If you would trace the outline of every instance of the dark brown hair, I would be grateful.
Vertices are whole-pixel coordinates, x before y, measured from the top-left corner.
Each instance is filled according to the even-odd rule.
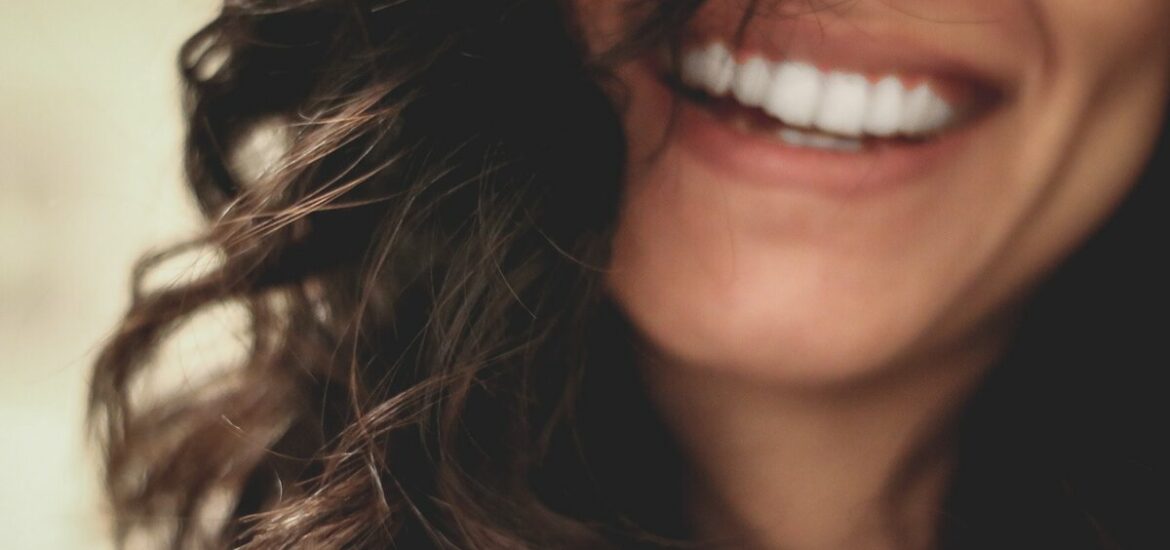
[[[681,546],[687,538],[684,463],[649,408],[632,367],[629,331],[599,289],[624,168],[623,136],[605,67],[665,44],[702,1],[628,2],[630,28],[613,50],[587,57],[567,2],[527,0],[227,0],[219,16],[186,43],[180,59],[187,92],[187,179],[210,225],[200,240],[146,259],[138,271],[131,308],[96,363],[90,417],[106,451],[106,480],[120,543],[150,535],[152,546],[274,548],[577,548]],[[1147,519],[1156,518],[1150,487],[1148,436],[1152,413],[1140,379],[1157,360],[1151,326],[1126,331],[1098,320],[1151,309],[1152,267],[1125,240],[1165,228],[1151,205],[1166,206],[1164,187],[1144,183],[1117,219],[1038,295],[1015,349],[973,402],[964,418],[960,474],[948,506],[942,541],[952,547],[1050,547],[1057,540],[1090,546],[1150,541]],[[161,392],[149,383],[161,350],[194,316],[220,306],[234,306],[246,316],[244,356],[209,375]],[[152,270],[193,249],[212,256],[209,267],[178,282],[150,285]],[[247,154],[265,137],[274,160],[256,170]],[[1106,301],[1097,289],[1122,281],[1105,264],[1134,273]],[[1140,471],[1118,476],[1124,464]]]

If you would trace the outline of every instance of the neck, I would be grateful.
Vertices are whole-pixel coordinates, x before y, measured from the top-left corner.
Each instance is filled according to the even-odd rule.
[[[882,377],[851,387],[795,389],[718,371],[657,362],[645,365],[646,381],[658,408],[691,459],[695,471],[692,511],[699,534],[706,540],[728,543],[729,547],[796,550],[927,548],[933,546],[938,511],[945,495],[954,461],[951,442],[956,414],[996,354],[971,352],[929,365],[890,369]]]

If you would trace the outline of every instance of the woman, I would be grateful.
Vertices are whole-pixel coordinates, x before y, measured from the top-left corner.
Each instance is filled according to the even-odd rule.
[[[1154,180],[1170,80],[1170,4],[1156,0],[1092,3],[1053,0],[747,1],[228,1],[219,17],[188,43],[181,56],[189,93],[188,177],[211,226],[199,245],[222,256],[179,285],[140,285],[130,311],[97,363],[91,413],[108,448],[108,484],[121,540],[159,536],[172,547],[315,548],[1164,548],[1165,484],[1153,374],[1167,361],[1144,314],[1164,312],[1152,242],[1164,232],[1165,186]],[[182,322],[224,304],[247,312],[246,353],[223,370],[166,392],[149,390],[157,352]],[[144,276],[173,252],[145,261]]]

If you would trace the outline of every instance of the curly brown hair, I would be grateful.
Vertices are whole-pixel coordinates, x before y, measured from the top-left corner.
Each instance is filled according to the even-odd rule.
[[[186,177],[210,228],[200,239],[142,261],[130,309],[96,362],[89,418],[106,450],[106,480],[122,545],[147,532],[155,545],[191,548],[579,548],[687,546],[686,464],[645,399],[632,361],[638,347],[600,287],[625,163],[618,92],[608,71],[615,63],[666,45],[703,1],[628,2],[629,29],[611,50],[587,55],[569,2],[527,0],[225,0],[221,14],[187,42],[181,53],[188,126]],[[1115,322],[1166,306],[1149,291],[1163,284],[1147,250],[1130,244],[1165,232],[1166,189],[1150,172],[1121,213],[1033,299],[1015,347],[968,407],[961,434],[959,471],[943,526],[946,547],[1149,547],[1166,509],[1154,503],[1167,492],[1162,457],[1152,449],[1160,401],[1145,377],[1166,364],[1164,347],[1153,345],[1164,327]],[[225,304],[246,311],[246,355],[224,371],[161,394],[147,385],[160,348],[197,314]],[[214,266],[173,285],[147,285],[151,270],[192,248],[218,253]],[[247,154],[257,135],[273,138],[276,161],[251,171]]]

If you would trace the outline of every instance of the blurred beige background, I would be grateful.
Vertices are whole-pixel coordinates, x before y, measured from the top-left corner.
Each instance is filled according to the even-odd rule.
[[[214,14],[214,0],[0,0],[0,547],[18,549],[103,549],[106,528],[96,491],[96,466],[81,430],[88,367],[96,349],[126,304],[129,266],[142,252],[174,241],[192,231],[194,214],[180,184],[179,165],[181,141],[175,54],[181,41]]]

